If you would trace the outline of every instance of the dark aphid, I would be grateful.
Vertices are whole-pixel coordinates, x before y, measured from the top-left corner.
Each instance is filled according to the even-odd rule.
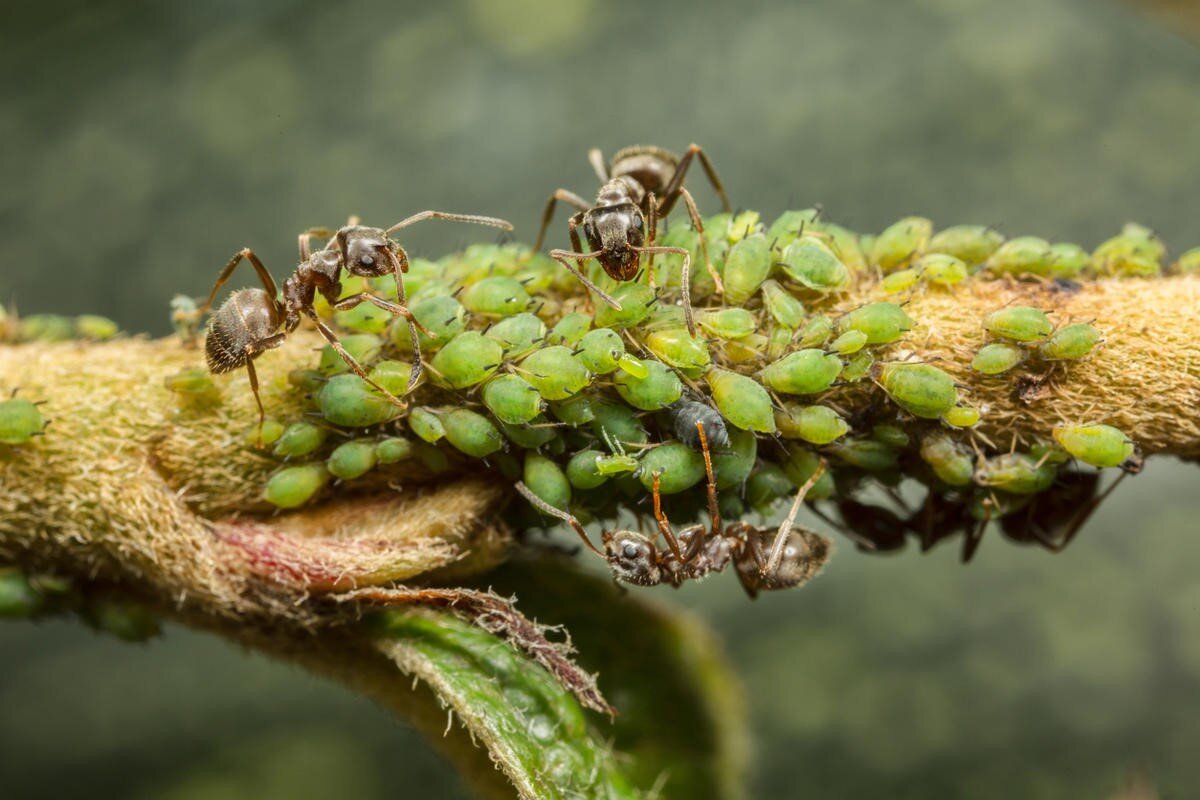
[[[260,425],[265,416],[253,362],[264,351],[278,347],[300,322],[306,316],[356,374],[398,406],[404,403],[370,379],[361,365],[342,346],[336,334],[318,317],[313,305],[318,293],[337,311],[346,311],[366,302],[407,319],[413,351],[413,368],[408,389],[414,388],[422,370],[418,328],[429,334],[407,308],[402,275],[408,268],[408,254],[390,235],[412,224],[429,219],[457,220],[512,230],[511,223],[495,218],[424,210],[385,229],[358,226],[356,219],[336,231],[317,228],[306,231],[299,236],[300,264],[284,284],[281,300],[275,281],[251,248],[240,249],[222,270],[205,302],[196,312],[197,320],[211,308],[217,293],[244,259],[250,263],[264,288],[236,291],[212,316],[205,344],[209,370],[221,374],[245,365],[260,414]],[[364,291],[342,298],[342,273],[368,278],[392,275],[396,281],[397,297],[395,303]],[[310,241],[313,236],[331,237],[324,248],[311,253]]]
[[[681,285],[685,315],[689,332],[696,334],[690,299],[690,254],[686,248],[656,246],[657,218],[668,215],[680,197],[684,198],[693,226],[700,235],[700,245],[706,267],[719,292],[723,289],[721,279],[710,261],[702,222],[693,198],[683,183],[693,159],[697,157],[721,199],[725,212],[732,212],[722,184],[702,148],[693,143],[681,158],[653,146],[634,146],[618,151],[607,166],[599,149],[589,151],[589,160],[603,184],[592,204],[567,189],[557,189],[551,196],[545,208],[534,251],[540,251],[557,203],[562,201],[579,209],[568,221],[572,250],[553,250],[549,253],[609,305],[620,310],[621,305],[592,282],[574,262],[583,263],[594,257],[611,278],[618,281],[632,281],[640,271],[640,254],[672,253],[683,257]],[[579,232],[580,226],[590,248],[584,251]],[[652,280],[653,270],[647,269],[647,276]]]
[[[703,427],[709,443],[715,449],[720,450],[729,446],[729,435],[722,415],[715,409],[704,403],[688,399],[681,399],[667,408],[675,437],[694,449],[699,449],[701,442],[698,428]]]

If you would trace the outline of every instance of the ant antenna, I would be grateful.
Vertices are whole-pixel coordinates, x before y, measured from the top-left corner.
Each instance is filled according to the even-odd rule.
[[[583,527],[574,516],[547,503],[535,494],[522,482],[518,481],[515,485],[516,490],[529,502],[540,511],[548,515],[556,518],[570,525],[580,537],[588,548],[601,557],[607,557],[592,542]]]

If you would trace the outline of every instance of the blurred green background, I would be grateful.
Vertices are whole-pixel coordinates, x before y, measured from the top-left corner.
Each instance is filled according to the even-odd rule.
[[[0,36],[0,173],[0,296],[26,311],[101,312],[131,331],[167,332],[167,302],[175,292],[202,294],[230,253],[251,244],[281,278],[294,264],[295,234],[305,226],[338,224],[352,212],[381,225],[427,207],[510,217],[528,240],[548,192],[561,185],[588,196],[595,188],[584,152],[647,141],[678,150],[697,140],[710,152],[736,203],[772,214],[821,202],[835,221],[872,231],[909,212],[1094,245],[1131,218],[1154,226],[1175,252],[1200,242],[1200,48],[1127,7],[1102,0],[827,0],[750,3],[453,0],[446,2],[44,2],[7,8]],[[756,741],[752,797],[1106,797],[1131,773],[1146,773],[1166,796],[1194,795],[1200,775],[1200,550],[1196,467],[1157,460],[1106,504],[1071,548],[1059,556],[1009,545],[991,531],[973,565],[959,566],[956,547],[870,558],[843,544],[829,572],[806,590],[747,603],[733,580],[717,580],[663,598],[695,609],[721,632],[747,689]],[[66,623],[0,626],[0,794],[6,797],[114,796],[140,798],[465,797],[461,783],[423,740],[362,698],[214,639],[177,628],[147,647],[124,646]],[[411,254],[436,254],[489,233],[433,222],[405,234]],[[702,207],[716,209],[710,190],[693,180]]]

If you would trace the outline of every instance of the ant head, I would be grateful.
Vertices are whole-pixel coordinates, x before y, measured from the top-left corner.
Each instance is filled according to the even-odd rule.
[[[788,536],[780,563],[773,572],[761,574],[756,560],[747,554],[738,561],[736,567],[744,582],[752,583],[756,589],[765,590],[786,589],[801,585],[817,575],[831,556],[833,546],[832,541],[816,532],[802,528],[794,528]],[[750,535],[758,538],[760,546],[764,549],[770,546],[776,531],[761,528]]]
[[[643,245],[645,237],[643,215],[637,205],[631,202],[623,202],[613,206],[598,206],[590,211],[586,217],[583,228],[590,247],[603,253],[597,258],[607,273],[616,280],[632,280],[639,270],[640,253],[637,248]]]
[[[366,277],[377,277],[391,273],[393,269],[391,252],[392,242],[383,229],[359,226],[344,228],[338,232],[338,238],[342,248],[345,269],[351,274]]]
[[[652,540],[640,533],[629,531],[604,532],[603,541],[606,557],[617,579],[632,584],[644,586],[656,585],[661,582],[661,573],[657,562],[658,551]]]

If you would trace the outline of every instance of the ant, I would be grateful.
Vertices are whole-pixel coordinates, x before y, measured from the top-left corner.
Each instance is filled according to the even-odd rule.
[[[706,267],[720,293],[724,286],[709,258],[701,220],[694,199],[682,183],[694,157],[698,157],[726,212],[731,214],[731,206],[722,183],[700,145],[692,144],[681,158],[665,150],[651,146],[631,146],[618,151],[607,166],[599,149],[589,150],[588,158],[602,184],[593,205],[567,189],[558,188],[548,200],[533,252],[540,251],[557,203],[562,201],[579,209],[567,222],[573,251],[554,249],[548,254],[561,263],[592,291],[615,309],[621,310],[620,304],[597,286],[571,261],[584,262],[595,257],[609,277],[618,281],[634,280],[639,271],[640,254],[647,253],[652,267],[655,253],[679,254],[683,257],[681,287],[686,321],[690,334],[695,335],[690,293],[690,255],[685,248],[655,246],[658,218],[667,216],[681,196],[684,200],[694,228],[700,235],[700,244]],[[591,249],[584,252],[578,232],[580,225]],[[652,269],[648,269],[649,281],[653,282]]]
[[[743,588],[752,600],[760,591],[783,589],[801,585],[816,575],[828,559],[832,550],[831,540],[811,530],[793,525],[804,498],[824,472],[824,462],[799,490],[787,516],[777,529],[759,528],[740,521],[723,524],[719,512],[711,456],[703,424],[697,423],[697,429],[705,462],[708,509],[712,528],[707,535],[703,524],[690,525],[676,534],[662,509],[659,476],[654,474],[652,491],[655,519],[669,549],[661,551],[652,537],[630,530],[605,530],[602,534],[603,551],[595,546],[582,526],[574,516],[543,501],[519,481],[514,488],[541,511],[570,525],[588,548],[607,561],[616,580],[640,586],[653,586],[666,582],[677,588],[685,581],[701,579],[711,573],[721,572],[732,563]]]
[[[246,247],[235,254],[221,271],[205,303],[193,313],[198,320],[210,309],[217,294],[243,259],[251,264],[264,288],[236,290],[212,316],[205,344],[208,367],[215,374],[223,374],[245,365],[259,413],[259,436],[265,417],[253,361],[265,351],[280,346],[305,315],[354,373],[393,403],[402,407],[405,403],[370,378],[354,357],[342,346],[336,334],[318,316],[312,304],[318,291],[335,310],[348,310],[366,301],[407,320],[413,350],[412,369],[407,391],[414,389],[422,370],[418,330],[432,336],[407,310],[402,274],[408,271],[408,254],[390,235],[412,224],[429,219],[461,221],[512,230],[512,224],[497,218],[427,210],[413,215],[385,229],[362,226],[355,216],[336,232],[318,227],[299,234],[300,264],[284,283],[281,300],[274,280],[252,249]],[[364,291],[341,299],[341,275],[343,268],[348,274],[369,278],[395,275],[397,299],[394,303]],[[312,252],[311,237],[331,237],[324,248]]]

